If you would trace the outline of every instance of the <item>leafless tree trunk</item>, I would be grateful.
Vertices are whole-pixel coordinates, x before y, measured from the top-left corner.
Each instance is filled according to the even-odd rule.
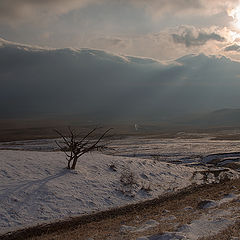
[[[67,167],[69,169],[75,169],[78,159],[83,155],[88,152],[90,152],[96,150],[103,150],[107,148],[105,144],[100,144],[101,141],[111,129],[111,128],[107,130],[99,137],[95,140],[92,141],[88,138],[99,128],[94,128],[83,137],[79,140],[77,133],[76,135],[70,127],[68,129],[68,136],[63,135],[60,131],[56,130],[55,130],[58,135],[62,138],[62,143],[59,143],[57,140],[56,143],[62,152],[63,151],[67,157],[68,164]]]

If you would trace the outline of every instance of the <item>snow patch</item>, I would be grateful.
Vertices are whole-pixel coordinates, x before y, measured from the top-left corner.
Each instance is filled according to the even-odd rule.
[[[210,214],[203,215],[202,217],[198,219],[193,221],[189,224],[182,225],[182,226],[178,228],[176,232],[168,232],[163,234],[150,236],[143,236],[148,240],[170,240],[185,239],[196,240],[203,237],[206,237],[215,235],[221,231],[234,223],[234,219],[231,219],[231,211],[220,210],[216,210]]]

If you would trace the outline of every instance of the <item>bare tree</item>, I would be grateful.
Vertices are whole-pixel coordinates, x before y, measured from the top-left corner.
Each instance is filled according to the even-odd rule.
[[[75,169],[78,159],[83,155],[88,152],[90,152],[96,150],[103,150],[107,148],[105,144],[101,143],[101,141],[111,129],[111,128],[107,130],[95,140],[91,140],[89,139],[92,134],[98,129],[97,127],[93,129],[85,135],[80,140],[79,138],[79,134],[75,134],[73,130],[69,127],[68,130],[68,134],[67,136],[63,135],[60,131],[56,130],[54,131],[63,139],[62,143],[55,141],[61,151],[63,151],[67,157],[68,164],[67,167],[69,169]]]

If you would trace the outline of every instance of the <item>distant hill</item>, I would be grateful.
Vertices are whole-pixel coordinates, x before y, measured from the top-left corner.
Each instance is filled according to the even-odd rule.
[[[224,108],[239,108],[240,98],[239,90],[240,82],[240,64],[222,56],[189,55],[168,63],[160,62],[154,59],[143,58],[131,56],[124,56],[113,54],[103,51],[91,49],[50,49],[31,46],[15,43],[0,39],[0,118],[18,118],[22,117],[71,115],[90,121],[126,121],[133,122],[156,121],[167,121],[191,114],[198,114]],[[219,120],[221,113],[214,113],[202,117],[209,123]],[[225,120],[222,115],[221,121]],[[199,119],[194,122],[203,121]]]
[[[197,117],[193,117],[192,119],[185,121],[186,124],[195,126],[208,127],[240,127],[240,109],[221,109],[216,111],[215,111],[205,114],[200,115]]]

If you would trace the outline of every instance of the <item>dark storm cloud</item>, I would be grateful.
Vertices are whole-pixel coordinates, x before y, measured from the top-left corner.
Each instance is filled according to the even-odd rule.
[[[208,33],[201,30],[197,30],[193,28],[184,28],[184,29],[181,33],[177,34],[173,34],[171,35],[174,42],[180,44],[184,44],[186,47],[199,46],[206,44],[208,41],[213,40],[220,42],[224,42],[225,40],[225,38],[216,33],[212,32]]]
[[[233,106],[240,101],[239,90],[239,78],[235,78],[240,74],[240,64],[233,62],[229,59],[203,55],[190,55],[177,59],[175,63],[163,64],[154,60],[134,57],[114,55],[103,51],[88,49],[77,50],[71,49],[38,49],[4,41],[0,39],[0,78],[0,117],[20,117],[45,116],[49,114],[63,115],[68,114],[81,116],[86,120],[98,119],[106,121],[113,120],[158,119],[164,115],[191,112],[197,111],[204,112],[206,108],[215,109],[226,106]]]
[[[234,44],[232,45],[231,45],[225,48],[224,51],[233,51],[240,52],[240,45]]]

